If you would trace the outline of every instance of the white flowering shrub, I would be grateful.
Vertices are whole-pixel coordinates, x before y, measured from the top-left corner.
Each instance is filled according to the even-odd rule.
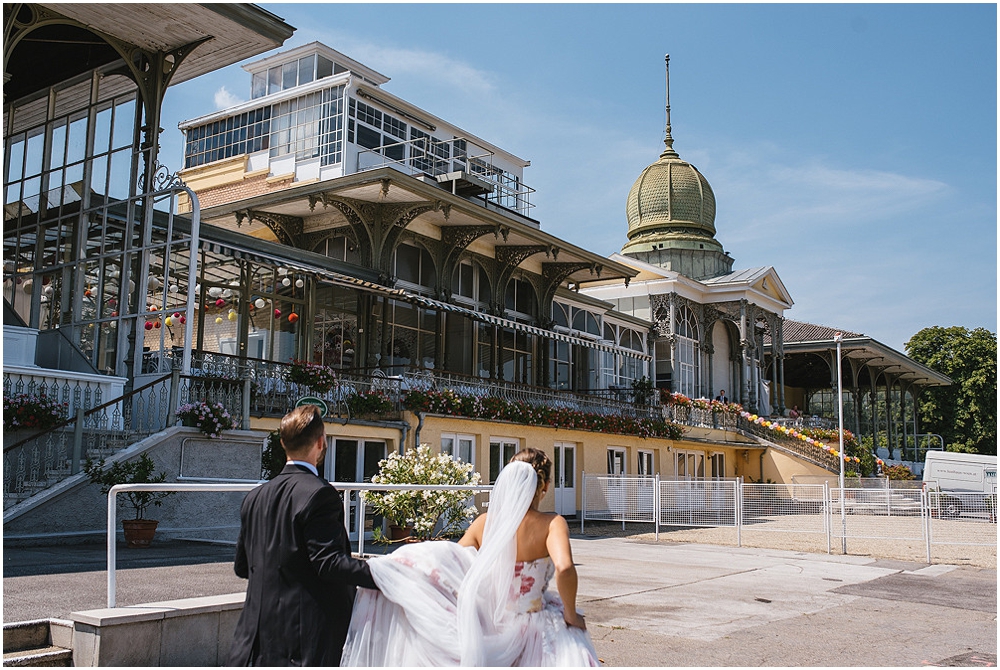
[[[439,519],[444,519],[444,526],[439,535],[447,535],[457,532],[465,522],[477,514],[476,506],[467,504],[472,495],[468,491],[409,490],[405,491],[367,491],[363,493],[366,502],[376,514],[384,516],[393,525],[412,526],[414,537],[430,538]],[[479,485],[480,477],[471,464],[457,461],[447,454],[433,453],[429,445],[421,443],[416,450],[409,449],[402,455],[395,453],[379,462],[380,472],[372,478],[372,482],[382,484]]]

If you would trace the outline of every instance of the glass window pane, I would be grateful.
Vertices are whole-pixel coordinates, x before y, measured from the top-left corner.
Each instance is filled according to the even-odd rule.
[[[18,181],[22,178],[23,172],[24,148],[24,143],[23,138],[12,143],[9,152],[7,182],[14,182]],[[10,195],[8,195],[8,201],[10,202]]]
[[[31,176],[41,173],[42,163],[44,143],[44,136],[41,128],[35,130],[33,135],[28,137],[27,144],[25,167],[25,176]]]
[[[318,56],[317,71],[317,79],[328,77],[333,74],[333,62],[321,55]]]
[[[459,438],[459,458],[464,462],[469,463],[473,463],[473,440],[469,438]]]
[[[134,127],[135,101],[130,99],[116,104],[114,112],[114,127],[112,139],[112,147],[115,148],[133,146]]]
[[[107,156],[102,156],[97,158],[93,159],[92,163],[91,178],[91,189],[96,193],[100,195],[107,195]]]
[[[416,247],[406,244],[402,244],[397,247],[396,256],[396,274],[398,279],[415,284],[419,284],[420,274],[420,250]]]
[[[337,439],[335,443],[334,479],[338,482],[354,482],[356,478],[358,442],[355,440],[341,440]]]
[[[112,154],[111,161],[111,172],[107,188],[109,197],[117,199],[124,199],[128,197],[130,192],[131,154],[131,149],[123,149]]]
[[[284,90],[296,86],[297,70],[297,64],[294,62],[291,63],[287,63],[282,66],[282,89]]]
[[[69,129],[69,136],[67,152],[67,164],[78,162],[84,160],[86,149],[87,122],[88,120],[86,116],[82,116],[70,122]]]
[[[298,60],[298,84],[300,85],[314,81],[315,55],[311,55]]]
[[[251,98],[257,98],[266,95],[267,91],[266,72],[260,72],[253,75],[252,80],[252,87]]]
[[[110,147],[111,129],[111,108],[109,107],[98,112],[96,116],[94,134],[94,150],[95,154],[100,154],[108,152]]]
[[[382,137],[380,133],[361,124],[358,124],[357,129],[357,144],[369,149],[374,149],[381,146]]]
[[[50,168],[55,168],[62,167],[64,164],[67,130],[65,119],[57,122],[53,125],[49,159],[50,163]]]
[[[370,482],[373,476],[379,472],[380,466],[380,461],[386,457],[386,444],[382,442],[365,441],[363,481]]]
[[[268,88],[267,90],[268,94],[279,92],[281,89],[281,67],[273,67],[268,70]]]

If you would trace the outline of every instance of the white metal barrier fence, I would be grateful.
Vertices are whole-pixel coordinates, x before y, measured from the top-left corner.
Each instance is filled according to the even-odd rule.
[[[926,522],[928,547],[932,544],[975,545],[997,545],[997,494],[925,491]]]
[[[704,479],[662,480],[658,477],[633,477],[584,474],[581,516],[581,531],[587,521],[634,522],[653,523],[658,540],[661,526],[688,527],[732,527],[736,529],[737,545],[741,547],[743,530],[824,535],[830,553],[832,538],[842,539],[846,553],[846,539],[906,540],[923,541],[926,547],[927,562],[931,563],[931,545],[996,545],[997,494],[945,492],[890,488],[831,488],[826,484],[744,484],[741,479]]]
[[[668,480],[660,482],[659,511],[657,518],[657,540],[659,526],[732,527],[737,530],[737,543],[741,544],[741,530],[742,498],[739,493],[740,481],[735,479],[729,480],[717,479],[715,480]]]
[[[265,482],[242,482],[236,483],[155,483],[115,485],[109,490],[107,504],[107,608],[115,608],[117,584],[116,571],[117,494],[132,491],[167,492],[248,492]],[[470,494],[492,491],[493,485],[382,485],[363,482],[337,482],[333,483],[341,493],[344,501],[344,518],[346,524],[351,518],[351,491],[376,490],[381,491],[396,490],[444,491],[468,490]],[[358,496],[358,519],[364,519],[364,496]],[[365,533],[360,531],[358,542],[358,554],[363,554]]]

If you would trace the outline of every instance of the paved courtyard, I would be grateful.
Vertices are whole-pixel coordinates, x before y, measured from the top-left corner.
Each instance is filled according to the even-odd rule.
[[[997,651],[996,568],[946,565],[796,551],[689,543],[656,543],[639,538],[574,535],[573,548],[580,577],[580,602],[600,657],[607,666],[856,666],[995,665]],[[106,590],[104,545],[5,549],[3,590],[4,622],[66,616],[72,611],[104,607]],[[244,590],[245,582],[232,575],[232,547],[171,540],[144,550],[119,550],[118,605],[125,606],[172,598],[230,593]]]

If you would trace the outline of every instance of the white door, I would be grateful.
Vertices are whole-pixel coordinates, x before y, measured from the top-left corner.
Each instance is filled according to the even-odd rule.
[[[373,475],[378,473],[380,460],[386,458],[386,443],[378,441],[368,441],[335,439],[327,454],[327,471],[329,479],[334,482],[370,482]],[[349,519],[345,520],[349,533],[349,538],[355,542],[358,538],[359,523],[357,511],[357,491],[350,491]],[[373,517],[370,507],[366,507],[364,525],[367,538],[371,537]]]
[[[555,512],[564,516],[575,516],[577,511],[576,504],[575,474],[576,466],[575,452],[576,447],[575,443],[556,443],[554,465],[553,480]]]

